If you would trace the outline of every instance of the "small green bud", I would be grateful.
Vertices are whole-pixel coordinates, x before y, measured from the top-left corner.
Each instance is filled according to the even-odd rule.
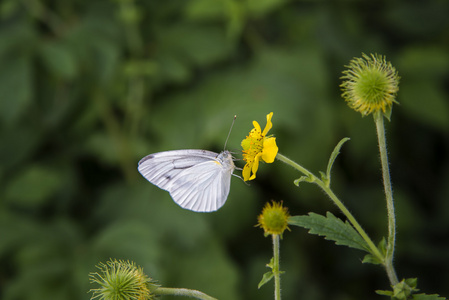
[[[263,209],[262,214],[258,218],[258,223],[256,226],[262,227],[265,233],[265,236],[270,235],[278,235],[282,236],[283,232],[288,229],[288,220],[289,216],[288,209],[281,204],[283,202],[279,203],[272,201],[272,206],[270,203],[266,203],[265,207]]]
[[[93,294],[91,299],[110,300],[151,300],[155,299],[155,295],[153,293],[158,287],[153,280],[143,273],[143,269],[137,266],[133,262],[118,260],[112,260],[105,263],[107,264],[101,263],[96,267],[100,269],[100,273],[89,273],[91,283],[96,283],[100,285],[100,288],[90,290]]]

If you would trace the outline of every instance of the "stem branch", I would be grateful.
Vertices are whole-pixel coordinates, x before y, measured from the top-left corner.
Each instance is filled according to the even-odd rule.
[[[360,235],[365,240],[369,247],[372,254],[377,257],[380,261],[384,261],[384,257],[360,225],[355,218],[344,205],[328,186],[321,180],[312,173],[305,168],[293,161],[279,153],[278,153],[276,157],[279,160],[291,166],[305,175],[313,179],[313,183],[317,184],[331,199],[334,203],[340,209]]]

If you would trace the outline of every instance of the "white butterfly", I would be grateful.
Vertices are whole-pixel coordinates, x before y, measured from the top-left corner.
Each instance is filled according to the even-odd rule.
[[[205,150],[174,150],[150,154],[139,161],[138,168],[139,172],[149,181],[160,188],[169,192],[174,201],[183,208],[197,212],[210,212],[215,211],[222,207],[226,201],[230,190],[230,184],[231,176],[235,168],[230,151],[224,151],[219,154],[217,153]]]

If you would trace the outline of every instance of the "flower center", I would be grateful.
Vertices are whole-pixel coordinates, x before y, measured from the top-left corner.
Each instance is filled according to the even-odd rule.
[[[259,133],[261,132],[255,132],[254,128],[250,133],[250,135],[242,142],[243,152],[243,158],[246,162],[250,163],[254,161],[255,156],[263,151],[263,143],[264,137]]]

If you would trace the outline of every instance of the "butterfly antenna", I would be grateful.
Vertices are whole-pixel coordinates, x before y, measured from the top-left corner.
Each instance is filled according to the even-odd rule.
[[[237,117],[236,115],[235,115],[230,128],[228,135],[225,142],[224,149],[225,150],[226,150],[226,146],[232,130],[234,124]]]

